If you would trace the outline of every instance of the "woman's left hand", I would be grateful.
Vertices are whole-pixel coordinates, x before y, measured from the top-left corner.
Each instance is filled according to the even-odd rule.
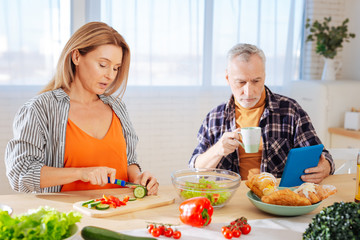
[[[148,191],[147,195],[156,195],[158,191],[158,189],[159,183],[158,183],[156,178],[150,173],[146,171],[144,171],[138,175],[134,181],[134,183],[140,184],[146,187]]]

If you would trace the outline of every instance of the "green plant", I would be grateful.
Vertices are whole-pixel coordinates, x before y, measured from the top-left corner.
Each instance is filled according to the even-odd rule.
[[[312,218],[312,222],[308,226],[308,227],[303,234],[303,240],[311,240],[320,239],[324,240],[341,239],[348,239],[355,240],[360,238],[360,204],[353,202],[335,202],[334,204],[322,209],[321,211]]]
[[[343,47],[343,42],[349,42],[350,38],[355,38],[356,35],[353,33],[348,33],[348,25],[349,20],[347,17],[342,23],[342,24],[336,27],[332,26],[328,26],[331,21],[331,17],[325,18],[322,23],[316,20],[310,25],[310,19],[307,19],[306,25],[306,29],[310,27],[310,33],[307,37],[306,42],[311,41],[316,41],[316,53],[317,53],[327,58],[333,59],[336,55],[338,50]]]

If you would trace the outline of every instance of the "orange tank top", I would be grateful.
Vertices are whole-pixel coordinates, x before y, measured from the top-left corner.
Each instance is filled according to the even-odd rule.
[[[116,178],[128,181],[127,170],[127,164],[126,143],[123,134],[121,123],[119,119],[113,111],[112,117],[112,121],[108,131],[103,139],[98,139],[89,135],[77,126],[69,119],[68,120],[66,132],[66,138],[64,162],[64,167],[68,168],[72,167],[76,168],[87,167],[104,166],[114,168],[116,169]],[[93,185],[88,182],[84,182],[79,180],[62,186],[62,191],[87,190],[97,189],[116,188],[121,187],[114,184],[107,184],[104,186]]]

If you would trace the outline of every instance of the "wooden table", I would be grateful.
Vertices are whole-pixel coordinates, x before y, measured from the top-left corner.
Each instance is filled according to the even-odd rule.
[[[172,185],[167,186],[160,186],[160,192],[175,194],[175,203],[170,205],[121,215],[104,218],[94,218],[84,215],[79,225],[80,229],[84,226],[91,225],[107,228],[117,231],[133,229],[145,228],[147,224],[146,221],[167,223],[180,224],[178,207],[182,200],[177,195]],[[38,208],[40,206],[48,206],[53,207],[60,211],[67,212],[73,209],[73,203],[90,199],[97,198],[103,194],[120,194],[121,189],[78,191],[61,193],[47,194],[22,194],[0,195],[0,203],[10,205],[14,210],[13,214],[18,214],[26,212],[30,209]],[[225,223],[245,215],[249,220],[269,218],[274,218],[275,216],[262,212],[252,205],[246,196],[248,189],[243,181],[235,194],[225,207],[219,209],[215,209],[212,222],[219,223]],[[321,206],[309,214],[316,214],[324,207],[328,206],[336,202],[343,201],[345,202],[354,200],[355,188],[355,174],[345,174],[343,175],[336,175],[330,176],[323,181],[323,184],[331,184],[337,187],[338,192],[322,202]]]

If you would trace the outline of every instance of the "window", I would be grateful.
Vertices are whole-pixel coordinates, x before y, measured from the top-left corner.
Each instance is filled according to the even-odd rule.
[[[304,0],[187,0],[95,0],[87,1],[65,0],[44,0],[22,1],[0,0],[0,84],[34,85],[47,83],[53,74],[62,48],[70,36],[70,29],[75,29],[89,21],[102,21],[108,23],[122,34],[129,44],[132,53],[128,85],[139,86],[218,86],[227,85],[224,77],[226,66],[226,53],[235,43],[244,42],[254,44],[263,49],[267,58],[266,66],[267,76],[266,85],[281,86],[287,81],[298,78],[302,35]],[[74,9],[71,16],[71,5]]]
[[[35,85],[47,83],[51,78],[58,60],[62,48],[70,36],[70,0],[50,0],[46,1],[42,0],[22,1],[0,0],[0,85]]]
[[[186,1],[150,0],[135,1],[123,0],[117,0],[113,1],[102,1],[102,7],[101,20],[107,23],[116,29],[125,38],[129,45],[132,53],[130,72],[129,85],[194,86],[201,85],[202,67],[204,4],[204,0]]]

